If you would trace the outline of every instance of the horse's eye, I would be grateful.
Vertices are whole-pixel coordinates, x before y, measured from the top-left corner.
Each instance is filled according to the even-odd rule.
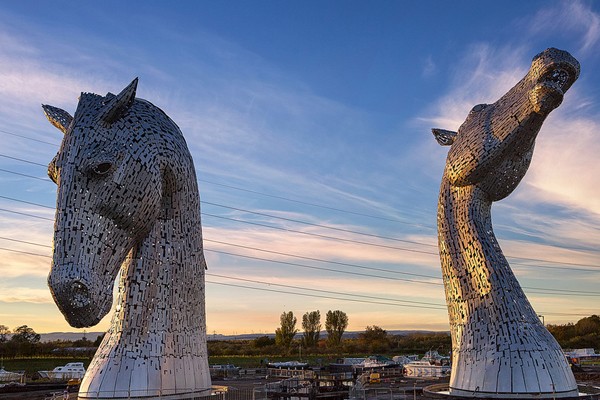
[[[103,162],[93,166],[92,170],[95,174],[99,175],[103,175],[109,172],[112,168],[112,164],[109,162]]]

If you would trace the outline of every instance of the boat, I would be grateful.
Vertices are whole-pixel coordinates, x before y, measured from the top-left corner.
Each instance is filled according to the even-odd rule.
[[[432,364],[426,360],[421,360],[419,361],[413,361],[408,363],[404,365],[404,375],[408,377],[421,377],[426,378],[443,377],[450,374],[451,368],[449,365],[438,365]]]
[[[82,362],[72,362],[65,365],[56,367],[51,371],[38,371],[38,372],[42,378],[46,378],[54,380],[63,380],[78,379],[82,379],[86,371]]]
[[[379,355],[372,355],[366,358],[365,358],[362,364],[357,364],[356,367],[360,367],[364,369],[384,368],[393,367],[397,367],[398,365],[397,363],[387,357]]]
[[[421,360],[422,361],[426,361],[433,365],[450,365],[451,361],[450,357],[440,355],[437,351],[433,350],[429,350],[424,356]]]
[[[397,364],[399,368],[402,368],[404,365],[416,360],[417,359],[410,358],[407,356],[393,356],[392,361]]]
[[[287,361],[283,362],[271,362],[267,364],[267,368],[280,369],[288,369],[292,370],[299,369],[307,369],[309,368],[308,363],[296,361]]]
[[[14,372],[6,371],[2,366],[0,369],[0,383],[3,386],[7,384],[14,383],[24,383],[24,379],[25,379],[24,373],[20,372]]]
[[[239,375],[240,368],[234,365],[230,364],[223,364],[221,365],[209,365],[209,370],[211,377],[216,378],[222,378],[231,377]]]
[[[365,358],[338,358],[335,363],[331,363],[325,368],[330,372],[335,373],[354,372],[354,365],[363,365]]]

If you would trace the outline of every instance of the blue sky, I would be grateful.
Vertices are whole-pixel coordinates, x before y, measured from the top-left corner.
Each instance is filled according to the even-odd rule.
[[[50,104],[74,112],[80,92],[117,93],[136,76],[140,78],[137,95],[161,107],[182,129],[194,158],[201,192],[207,271],[207,324],[209,333],[274,332],[282,312],[291,310],[299,317],[309,311],[343,310],[348,313],[351,331],[377,324],[385,329],[448,329],[436,240],[436,211],[438,190],[447,150],[437,145],[429,130],[433,127],[457,130],[473,105],[497,100],[525,74],[534,55],[550,46],[570,51],[582,64],[582,74],[541,130],[529,173],[512,196],[493,206],[494,228],[503,249],[534,307],[550,323],[573,322],[600,309],[600,173],[599,106],[600,90],[600,4],[591,1],[463,2],[422,1],[416,2],[297,1],[165,2],[158,1],[104,2],[29,1],[5,3],[0,12],[0,138],[0,323],[13,328],[25,323],[39,332],[71,330],[53,303],[46,282],[50,261],[56,188],[46,177],[45,166],[57,151],[62,135],[46,121],[39,104]],[[109,317],[92,330],[107,329]]]

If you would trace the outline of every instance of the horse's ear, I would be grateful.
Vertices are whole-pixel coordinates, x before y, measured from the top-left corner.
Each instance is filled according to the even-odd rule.
[[[443,146],[448,146],[453,144],[455,140],[457,133],[457,132],[437,128],[433,128],[432,131],[433,134],[438,143]]]
[[[125,89],[115,96],[109,93],[106,97],[106,103],[99,116],[100,119],[110,124],[116,121],[125,114],[134,102],[137,88],[138,78],[135,78]]]
[[[67,132],[68,128],[74,118],[66,111],[59,108],[48,105],[41,105],[47,118],[51,123],[53,125],[65,134]]]

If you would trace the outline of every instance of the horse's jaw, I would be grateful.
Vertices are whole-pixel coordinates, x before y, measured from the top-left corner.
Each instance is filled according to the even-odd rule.
[[[67,321],[72,327],[81,328],[95,326],[110,311],[112,304],[112,284],[115,280],[82,273],[82,267],[70,263],[59,265],[53,263],[48,280],[48,284],[55,302]]]

